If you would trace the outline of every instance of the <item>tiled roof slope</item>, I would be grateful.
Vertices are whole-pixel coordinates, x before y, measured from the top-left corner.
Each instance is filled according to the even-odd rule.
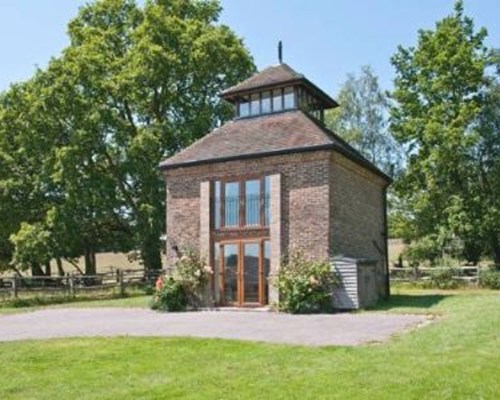
[[[344,141],[300,110],[294,110],[281,113],[230,121],[197,141],[185,149],[162,162],[160,168],[165,169],[211,162],[218,162],[233,159],[254,157],[291,152],[325,149],[335,149],[387,179],[391,180],[364,158],[355,150]]]
[[[303,75],[298,73],[286,64],[285,63],[268,67],[240,83],[225,90],[221,94],[222,97],[226,96],[232,93],[240,92],[273,85],[296,80],[303,79]]]

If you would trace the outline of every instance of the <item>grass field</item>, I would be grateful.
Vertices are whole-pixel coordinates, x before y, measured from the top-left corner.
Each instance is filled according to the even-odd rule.
[[[0,306],[0,316],[3,314],[9,314],[32,311],[44,308],[76,308],[109,307],[148,307],[150,302],[151,296],[139,295],[130,296],[121,298],[99,299],[98,300],[90,298],[82,300],[80,299],[75,299],[75,301],[65,302],[58,304],[51,304],[44,306],[11,307],[5,306]],[[60,299],[64,301],[68,299]]]
[[[441,316],[428,326],[397,336],[387,343],[357,347],[334,347],[314,348],[220,340],[144,338],[118,338],[72,339],[10,343],[0,343],[0,399],[185,399],[466,399],[498,399],[500,391],[500,293],[484,291],[440,292],[400,290],[387,302],[380,305],[380,312],[400,312],[431,313]],[[147,297],[101,302],[84,302],[85,306],[119,305],[146,306]]]

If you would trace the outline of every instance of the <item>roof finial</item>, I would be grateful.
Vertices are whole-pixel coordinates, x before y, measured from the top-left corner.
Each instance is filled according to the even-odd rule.
[[[282,64],[283,62],[283,50],[282,41],[280,40],[278,44],[278,55],[279,63]]]

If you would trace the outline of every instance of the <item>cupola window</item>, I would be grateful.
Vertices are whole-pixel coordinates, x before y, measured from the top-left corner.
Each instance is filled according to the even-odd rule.
[[[251,114],[253,116],[260,115],[260,97],[259,93],[257,93],[251,95],[251,100],[250,104]]]
[[[288,87],[284,89],[284,109],[286,110],[295,108],[295,99],[294,90],[292,87]]]
[[[273,112],[277,112],[282,110],[283,108],[283,102],[282,93],[282,89],[277,89],[272,91],[273,99],[272,103],[273,107]]]
[[[247,98],[242,98],[238,105],[238,115],[241,117],[248,117],[250,114],[250,103]]]
[[[271,112],[272,111],[271,106],[271,92],[267,91],[268,92],[262,92],[261,97],[261,110],[262,114],[266,114]]]

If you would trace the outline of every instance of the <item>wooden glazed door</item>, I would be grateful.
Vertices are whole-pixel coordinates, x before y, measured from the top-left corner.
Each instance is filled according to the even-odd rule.
[[[268,294],[267,296],[268,287],[269,263],[268,248],[269,241],[261,239],[257,240],[243,240],[231,242],[225,242],[220,244],[220,266],[219,264],[221,297],[223,305],[231,306],[258,306],[267,304]]]

